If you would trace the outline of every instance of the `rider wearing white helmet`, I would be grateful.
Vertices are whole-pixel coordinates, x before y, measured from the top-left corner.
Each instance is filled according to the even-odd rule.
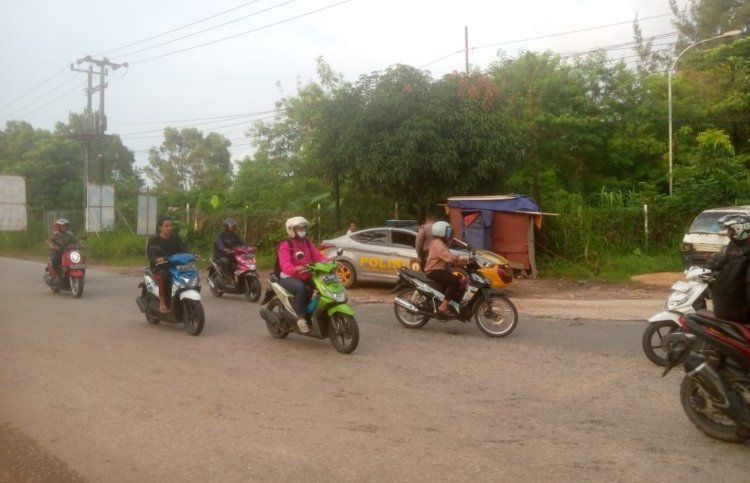
[[[330,260],[319,251],[309,239],[308,234],[309,223],[304,217],[298,216],[288,219],[285,224],[288,239],[281,242],[278,248],[278,256],[280,271],[280,284],[294,295],[292,302],[298,317],[297,323],[300,331],[305,333],[309,331],[309,327],[305,318],[306,308],[310,295],[310,274],[304,271],[305,266],[310,263]]]
[[[444,221],[438,221],[433,223],[431,228],[433,237],[429,245],[429,250],[425,267],[425,271],[428,277],[438,283],[445,287],[445,297],[438,308],[439,312],[446,316],[454,316],[449,310],[449,302],[456,299],[459,294],[460,279],[451,273],[450,268],[450,264],[465,265],[469,260],[465,257],[461,257],[453,254],[449,249],[450,240],[452,239],[452,228],[450,224]]]

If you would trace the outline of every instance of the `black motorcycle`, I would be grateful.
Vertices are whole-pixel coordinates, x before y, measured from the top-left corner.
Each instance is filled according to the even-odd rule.
[[[682,362],[686,374],[680,386],[680,398],[683,409],[692,423],[708,436],[727,442],[743,442],[750,439],[750,327],[745,324],[716,318],[711,311],[701,310],[694,314],[687,314],[682,318],[684,332],[677,332],[666,336],[667,365],[663,375]]]
[[[467,324],[473,320],[482,332],[491,337],[503,337],[509,335],[516,327],[518,320],[518,312],[505,291],[493,289],[490,281],[478,271],[483,262],[472,251],[469,262],[466,266],[465,290],[460,302],[450,301],[451,317],[438,311],[439,306],[445,297],[442,286],[429,278],[425,273],[404,268],[398,270],[398,281],[395,289],[394,311],[397,319],[405,328],[421,328],[432,318],[445,322],[451,320],[458,320]]]

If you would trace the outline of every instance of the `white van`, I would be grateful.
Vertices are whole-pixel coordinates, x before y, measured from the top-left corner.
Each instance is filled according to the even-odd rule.
[[[742,213],[750,215],[750,205],[743,205],[705,210],[696,217],[683,238],[682,245],[683,260],[686,267],[695,265],[703,266],[712,255],[722,252],[729,241],[724,228],[717,223],[720,218],[728,214],[737,213]]]

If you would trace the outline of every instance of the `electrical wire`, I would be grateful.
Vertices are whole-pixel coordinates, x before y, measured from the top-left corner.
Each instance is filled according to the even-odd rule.
[[[67,84],[76,79],[79,78],[76,74],[65,81],[46,92],[40,96],[27,103],[20,107],[10,112],[3,117],[7,118],[16,113],[23,110],[28,107]]]
[[[121,57],[127,57],[163,46],[214,30],[221,27],[261,14],[297,1],[298,0],[289,0],[253,13],[226,22],[215,26],[211,27],[189,34],[148,47],[130,52],[121,55]]]
[[[137,60],[129,63],[131,65],[142,63],[180,53],[232,39],[279,25],[311,15],[351,2],[352,0],[342,0],[342,1],[332,4],[295,16],[275,22],[243,32],[193,46],[142,59]]]
[[[113,49],[94,55],[99,56],[105,55],[137,45],[178,31],[204,22],[209,20],[256,3],[263,0],[254,0],[238,6],[198,20],[153,36]]]
[[[502,42],[471,47],[470,50],[478,50],[487,48],[513,44],[562,36],[601,29],[633,23],[633,20],[619,22],[603,25],[562,32],[527,38],[507,41]],[[461,49],[452,53],[422,65],[418,68],[420,69],[441,61],[451,56],[465,52]],[[666,14],[662,14],[641,19],[638,19],[638,22],[660,18],[673,15],[670,13]]]
[[[51,76],[45,80],[36,85],[32,88],[4,105],[0,106],[0,111],[1,111],[8,106],[13,104],[18,101],[30,94],[65,71],[68,70],[68,65],[55,73]]]

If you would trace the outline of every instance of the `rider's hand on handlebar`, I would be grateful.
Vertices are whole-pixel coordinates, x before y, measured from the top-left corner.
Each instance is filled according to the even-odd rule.
[[[296,273],[300,273],[306,270],[305,266],[295,266],[295,271]]]

